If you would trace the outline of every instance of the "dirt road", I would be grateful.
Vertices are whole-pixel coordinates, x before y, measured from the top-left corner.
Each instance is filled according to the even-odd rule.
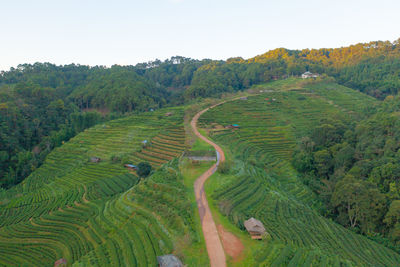
[[[194,188],[195,192],[196,200],[198,206],[202,227],[207,249],[210,260],[211,267],[226,267],[226,258],[223,246],[219,237],[217,228],[214,221],[205,195],[204,188],[204,184],[207,179],[215,172],[219,163],[225,161],[225,156],[223,150],[216,144],[200,134],[197,129],[197,122],[199,117],[205,112],[209,109],[224,103],[222,102],[201,111],[194,116],[191,122],[191,126],[195,134],[200,138],[214,147],[217,153],[217,163],[215,164],[204,173],[195,181]]]

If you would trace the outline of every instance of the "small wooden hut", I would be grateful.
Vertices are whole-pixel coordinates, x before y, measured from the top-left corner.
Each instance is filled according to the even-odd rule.
[[[171,254],[168,255],[158,256],[157,259],[159,265],[157,266],[162,267],[183,267],[183,265],[181,261],[175,256]]]
[[[132,170],[137,170],[137,166],[132,164],[125,164],[124,167],[129,169]]]
[[[149,141],[148,140],[144,140],[140,143],[142,143],[142,148],[147,148],[148,145],[149,147]]]
[[[262,239],[264,235],[265,237],[266,231],[266,230],[263,225],[260,221],[252,217],[244,222],[244,225],[246,229],[249,233],[251,235],[252,239]]]
[[[98,157],[91,157],[90,160],[92,163],[97,163],[101,161],[102,160]]]
[[[233,124],[225,126],[225,128],[232,129],[239,129],[239,125],[237,124]]]
[[[171,116],[174,114],[172,112],[168,112],[164,114],[166,115],[164,116],[168,116],[166,117]]]

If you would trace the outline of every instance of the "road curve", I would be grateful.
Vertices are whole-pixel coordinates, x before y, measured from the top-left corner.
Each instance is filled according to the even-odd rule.
[[[191,122],[191,126],[196,136],[197,136],[214,147],[217,153],[217,162],[201,175],[197,179],[195,182],[194,187],[197,205],[199,210],[203,233],[205,240],[211,267],[226,267],[226,258],[221,241],[206,198],[204,190],[204,183],[217,169],[218,164],[225,161],[225,156],[223,150],[216,144],[199,133],[197,129],[197,122],[200,116],[208,110],[226,102],[222,102],[212,106],[201,111],[194,116]]]

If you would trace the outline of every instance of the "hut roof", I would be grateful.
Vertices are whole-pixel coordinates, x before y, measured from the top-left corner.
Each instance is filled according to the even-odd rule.
[[[157,259],[158,262],[160,267],[183,267],[183,265],[181,261],[175,256],[171,254],[168,255],[158,256]]]
[[[132,164],[126,164],[123,166],[130,168],[137,168],[137,166]]]
[[[250,232],[256,232],[260,234],[264,234],[266,231],[262,223],[258,220],[252,217],[244,222],[244,225],[247,231]]]

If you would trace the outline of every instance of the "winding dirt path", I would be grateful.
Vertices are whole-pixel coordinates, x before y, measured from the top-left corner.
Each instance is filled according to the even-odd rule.
[[[197,129],[197,122],[200,116],[208,110],[224,103],[223,102],[205,109],[196,114],[191,121],[191,126],[196,136],[203,140],[214,147],[217,153],[217,162],[212,166],[196,180],[194,186],[195,194],[201,220],[203,232],[210,261],[211,267],[226,267],[226,258],[223,246],[220,239],[217,228],[212,216],[204,190],[204,183],[217,169],[218,164],[225,161],[225,156],[223,150],[216,144],[199,133]]]

